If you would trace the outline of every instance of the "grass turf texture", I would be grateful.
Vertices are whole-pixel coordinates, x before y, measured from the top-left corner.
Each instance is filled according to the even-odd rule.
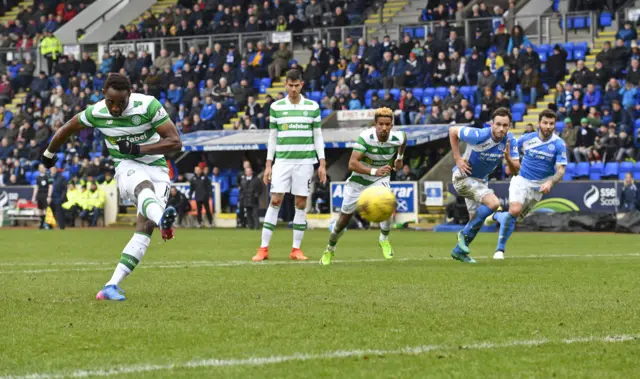
[[[317,264],[329,234],[326,230],[307,231],[302,247],[313,263],[288,263],[292,230],[276,229],[268,262],[253,264],[249,261],[259,243],[259,232],[235,230],[177,230],[177,239],[163,244],[157,232],[142,263],[123,284],[129,298],[123,303],[94,301],[95,294],[109,278],[132,231],[107,229],[54,231],[4,230],[0,232],[0,377],[37,373],[69,375],[77,370],[109,370],[120,366],[129,369],[146,365],[161,365],[159,370],[129,372],[125,377],[166,378],[220,377],[231,378],[262,377],[295,378],[335,377],[354,378],[493,377],[634,377],[639,372],[640,336],[638,305],[640,255],[636,255],[639,237],[631,235],[514,233],[504,262],[481,259],[477,265],[466,265],[447,258],[456,241],[455,234],[391,231],[396,261],[361,262],[365,259],[382,259],[376,231],[348,231],[337,246],[336,263],[326,268]],[[238,364],[237,360],[254,357],[291,356],[297,353],[319,355],[310,359],[260,365]],[[497,234],[481,234],[471,247],[475,257],[491,257]],[[212,358],[237,362],[225,365],[209,361],[205,367],[186,368],[184,363]],[[389,350],[431,345],[419,354],[396,354]],[[623,342],[605,342],[603,336],[634,336]],[[353,353],[344,358],[321,356],[340,350]],[[570,343],[561,340],[596,336],[595,340]],[[384,352],[356,354],[354,350],[378,349]]]

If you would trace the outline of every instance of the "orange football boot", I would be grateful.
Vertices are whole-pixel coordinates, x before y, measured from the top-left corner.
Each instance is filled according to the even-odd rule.
[[[268,247],[263,247],[259,248],[255,256],[253,258],[252,256],[252,261],[260,261],[267,260],[268,258]]]
[[[301,261],[308,260],[308,259],[301,250],[297,248],[293,248],[290,255],[290,259],[293,260],[303,260]]]

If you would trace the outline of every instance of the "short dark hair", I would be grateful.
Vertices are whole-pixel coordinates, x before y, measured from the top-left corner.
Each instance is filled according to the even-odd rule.
[[[105,91],[111,88],[118,91],[126,91],[131,92],[131,85],[130,81],[126,76],[116,73],[110,73],[107,77],[104,83],[103,90]]]
[[[557,116],[555,112],[550,109],[544,109],[539,115],[539,122],[544,118],[550,118],[556,120],[557,120]]]
[[[491,117],[492,122],[496,117],[508,117],[510,122],[512,122],[513,118],[511,113],[509,109],[504,107],[500,107],[494,111]]]
[[[292,69],[286,72],[286,81],[298,81],[302,80],[302,76],[300,71],[296,69]]]

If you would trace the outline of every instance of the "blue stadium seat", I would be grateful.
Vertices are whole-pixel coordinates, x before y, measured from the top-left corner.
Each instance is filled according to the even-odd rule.
[[[567,54],[567,60],[572,61],[574,60],[574,47],[575,47],[573,42],[568,42],[564,44],[564,49],[566,50]]]
[[[34,172],[30,171],[26,171],[28,172],[25,172],[25,177],[26,181],[30,183],[32,179],[34,176]]]
[[[239,195],[239,188],[235,187],[231,189],[229,195],[229,205],[235,207],[238,205]]]
[[[68,181],[70,178],[70,171],[66,170],[62,172],[62,176]]]
[[[599,23],[600,27],[607,27],[612,25],[612,14],[609,12],[603,12],[600,14]]]
[[[515,122],[519,122],[523,121],[524,114],[522,112],[518,112],[514,111],[512,113],[513,121]]]
[[[448,92],[448,87],[437,87],[435,90],[435,96],[439,96],[442,100],[443,99],[447,96]]]
[[[410,27],[406,27],[404,28],[403,29],[403,36],[407,34],[409,34],[411,38],[414,38],[414,28]]]
[[[387,90],[381,89],[377,92],[379,98],[382,99],[383,99],[384,95],[386,91]]]
[[[588,51],[588,46],[586,42],[576,42],[574,45],[574,59],[577,60],[584,60]]]
[[[415,27],[414,30],[415,38],[422,39],[426,38],[425,37],[425,31],[424,27]]]
[[[566,166],[565,173],[563,177],[563,180],[567,181],[571,181],[572,180],[575,173],[576,168],[576,164],[574,163],[568,163]]]
[[[459,91],[465,98],[469,99],[469,98],[474,96],[474,94],[473,94],[470,86],[464,86],[460,87]]]
[[[568,29],[572,29],[573,27],[573,17],[567,17],[567,25]],[[564,25],[563,24],[563,20],[562,17],[559,21],[560,29],[563,29]]]
[[[626,162],[621,162],[619,165],[619,172],[618,177],[620,180],[624,180],[624,178],[627,172],[631,172],[634,168],[634,163],[625,161]]]
[[[555,127],[558,134],[561,136],[565,126],[563,121],[556,121]]]
[[[394,101],[399,101],[400,99],[401,92],[399,88],[393,88],[389,91],[393,98],[396,100]]]
[[[604,164],[600,162],[595,162],[590,166],[589,177],[590,180],[600,180],[604,171]]]
[[[479,104],[475,106],[475,110],[474,115],[475,118],[479,118],[480,116],[480,115],[482,108],[480,104]]]
[[[332,110],[330,109],[326,109],[321,112],[321,118],[325,118],[329,116],[332,112]]]
[[[588,162],[581,162],[577,164],[574,177],[579,178],[585,178],[589,176],[590,168],[590,166]]]
[[[585,17],[581,16],[576,16],[574,19],[573,23],[574,29],[585,29],[587,26]]]
[[[254,78],[252,85],[252,86],[254,89],[258,89],[260,86],[260,78]]]
[[[549,54],[549,49],[550,51],[549,45],[545,44],[540,44],[542,45],[538,45],[536,49],[541,61],[542,62],[546,62]]]
[[[365,98],[371,98],[374,93],[376,93],[376,90],[372,89],[368,89],[370,90],[367,90],[365,94]]]
[[[424,96],[422,102],[423,104],[427,106],[431,106],[433,102],[433,98],[432,97]]]
[[[512,112],[516,112],[524,114],[526,111],[526,104],[522,103],[516,103],[512,105],[511,110]]]
[[[605,178],[617,178],[618,176],[619,168],[619,164],[616,162],[608,162],[610,163],[606,163],[604,171],[602,176]]]
[[[422,88],[413,88],[412,91],[414,96],[420,101],[421,101],[424,93],[424,89]]]
[[[635,175],[635,173],[640,173],[640,162],[636,162],[636,163],[633,168],[632,171]]]
[[[199,89],[201,90],[205,88],[205,80],[201,80],[199,83]]]
[[[435,89],[431,87],[428,87],[424,89],[423,96],[427,97],[434,97],[435,95]]]
[[[316,102],[320,102],[322,99],[322,92],[318,91],[314,91],[310,93],[309,99],[314,101]]]
[[[365,104],[367,108],[371,108],[371,106],[372,98],[370,97],[365,97]]]

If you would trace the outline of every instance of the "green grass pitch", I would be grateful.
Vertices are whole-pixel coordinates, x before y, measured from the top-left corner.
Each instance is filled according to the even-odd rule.
[[[640,266],[638,235],[513,233],[504,262],[487,259],[493,253],[497,234],[481,234],[471,247],[478,265],[466,265],[448,258],[456,235],[392,230],[395,261],[383,261],[377,242],[377,231],[348,231],[339,243],[335,264],[325,268],[317,264],[328,237],[327,230],[309,230],[302,245],[310,262],[288,262],[293,231],[276,229],[268,263],[249,262],[259,242],[260,232],[236,230],[177,230],[177,239],[164,244],[156,232],[147,254],[134,273],[122,284],[129,298],[123,303],[98,302],[93,297],[108,279],[132,230],[111,229],[47,231],[0,229],[0,378],[18,377],[45,378],[116,376],[131,378],[283,378],[572,377],[637,377],[640,372]]]

